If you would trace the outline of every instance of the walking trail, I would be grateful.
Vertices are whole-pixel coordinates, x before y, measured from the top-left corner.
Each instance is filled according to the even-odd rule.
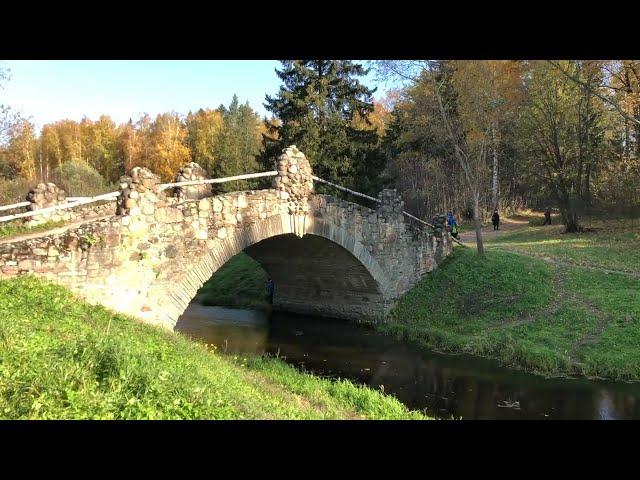
[[[514,218],[505,218],[500,220],[499,230],[495,231],[492,226],[494,225],[482,226],[482,233],[483,239],[491,239],[505,232],[512,232],[527,227],[529,223],[528,219],[525,219],[516,217]],[[459,234],[459,240],[464,243],[468,244],[468,246],[475,246],[476,238],[475,230],[471,230],[466,232]]]
[[[545,254],[538,254],[531,252],[524,252],[517,249],[501,246],[503,248],[511,252],[519,255],[532,257],[557,266],[570,267],[578,267],[602,272],[610,274],[620,274],[636,278],[640,278],[640,272],[632,272],[608,269],[592,265],[587,265],[564,261],[559,259],[553,258]],[[505,233],[511,233],[526,228],[529,224],[529,219],[520,217],[502,219],[500,223],[499,230],[495,231],[492,225],[486,225],[482,227],[482,235],[485,242]],[[476,248],[476,236],[475,229],[459,234],[458,239],[467,246],[472,248]]]

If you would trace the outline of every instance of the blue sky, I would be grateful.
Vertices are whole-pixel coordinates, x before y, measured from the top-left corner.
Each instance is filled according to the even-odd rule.
[[[0,92],[0,104],[8,105],[31,118],[39,129],[46,123],[62,119],[80,120],[84,115],[94,120],[102,114],[108,114],[117,123],[128,121],[131,116],[135,121],[143,112],[154,116],[161,112],[174,111],[183,114],[202,108],[216,108],[222,103],[228,106],[235,92],[241,102],[249,101],[250,105],[262,116],[267,113],[262,105],[266,94],[275,94],[279,89],[280,81],[273,70],[280,65],[278,61],[264,60],[159,61],[145,60],[108,61],[103,60],[31,60],[2,62],[11,70],[11,79]],[[379,98],[386,88],[377,84],[372,71],[363,81],[369,87],[379,86],[375,96]]]

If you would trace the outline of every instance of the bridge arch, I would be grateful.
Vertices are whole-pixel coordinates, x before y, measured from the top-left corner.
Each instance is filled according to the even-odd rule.
[[[390,280],[384,270],[365,246],[348,230],[323,219],[311,217],[304,219],[304,235],[302,239],[295,236],[295,229],[290,215],[282,214],[269,217],[236,230],[205,253],[193,267],[189,268],[182,279],[170,288],[166,295],[169,301],[160,314],[164,322],[173,326],[202,286],[211,276],[229,260],[236,255],[268,240],[297,243],[303,248],[306,240],[316,237],[324,240],[347,252],[354,262],[345,266],[353,269],[355,262],[360,266],[358,273],[361,277],[365,271],[368,278],[362,282],[360,289],[369,293],[366,305],[361,302],[342,306],[342,310],[334,313],[344,317],[358,319],[363,316],[367,316],[367,310],[374,312],[380,307],[387,295]],[[300,311],[300,304],[292,305],[291,300],[287,301],[288,292],[279,288],[276,305],[295,311]],[[320,313],[320,310],[308,309],[300,313]],[[265,266],[257,254],[248,253]],[[313,298],[308,298],[305,303],[309,305],[313,304]],[[308,251],[308,256],[313,257],[313,252]],[[345,255],[341,255],[341,260],[346,261]]]

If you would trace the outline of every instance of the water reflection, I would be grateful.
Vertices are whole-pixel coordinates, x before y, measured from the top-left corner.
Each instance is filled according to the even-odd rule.
[[[501,367],[494,361],[463,355],[445,355],[402,344],[394,339],[344,321],[317,318],[294,314],[274,313],[270,318],[258,312],[192,305],[178,321],[176,329],[230,353],[277,354],[288,362],[322,376],[348,378],[392,394],[409,407],[441,418],[490,419],[619,419],[640,418],[640,384],[589,381],[581,379],[546,379]]]
[[[268,349],[269,330],[270,322],[267,314],[261,312],[249,310],[232,309],[219,307],[208,307],[196,304],[191,304],[179,319],[175,329],[196,340],[215,345],[223,352],[233,354],[244,353],[261,355]]]

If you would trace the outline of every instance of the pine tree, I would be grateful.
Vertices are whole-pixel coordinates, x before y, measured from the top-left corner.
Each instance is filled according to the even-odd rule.
[[[364,129],[353,121],[367,119],[374,108],[372,95],[376,91],[363,86],[357,78],[368,73],[362,66],[347,60],[292,60],[282,61],[283,69],[275,71],[284,84],[276,96],[266,96],[265,108],[276,117],[268,125],[268,132],[264,135],[265,151],[261,158],[264,168],[272,169],[276,156],[288,145],[295,144],[308,158],[315,174],[322,178],[374,194],[380,187],[384,158],[377,146],[378,138],[375,130]]]

